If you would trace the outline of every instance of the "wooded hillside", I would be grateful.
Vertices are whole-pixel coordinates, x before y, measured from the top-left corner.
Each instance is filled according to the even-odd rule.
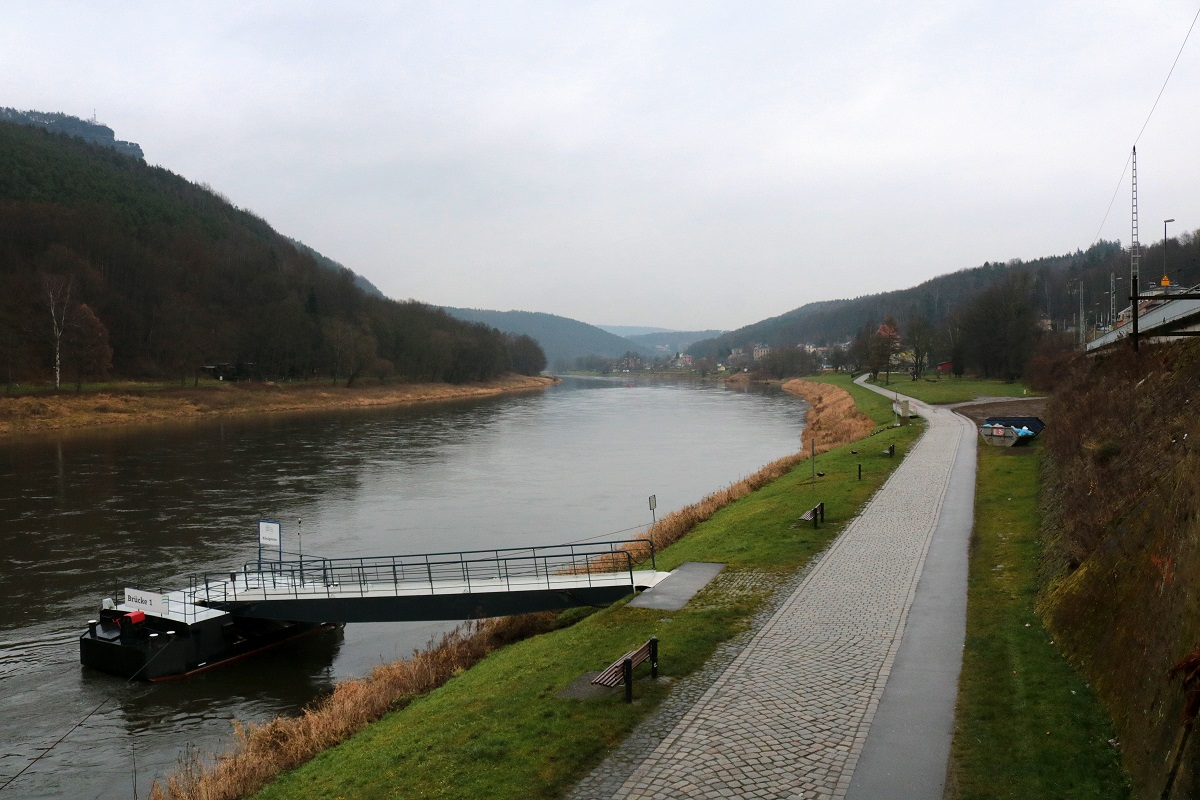
[[[74,380],[104,376],[193,378],[201,366],[226,364],[233,375],[266,379],[302,379],[322,376],[349,383],[364,376],[455,382],[482,380],[513,370],[533,375],[544,367],[544,356],[533,341],[454,319],[436,308],[414,301],[398,302],[364,293],[349,270],[328,268],[275,232],[265,221],[206,188],[165,170],[80,139],[0,122],[0,367],[6,381]]]
[[[726,348],[753,346],[756,342],[778,347],[802,342],[821,345],[849,342],[865,325],[877,325],[889,316],[901,321],[920,315],[936,327],[987,289],[1015,272],[1030,274],[1032,295],[1039,311],[1061,323],[1073,323],[1078,302],[1070,282],[1082,274],[1094,279],[1085,286],[1085,296],[1108,290],[1108,270],[1110,266],[1119,275],[1128,271],[1128,259],[1120,265],[1120,243],[1101,241],[1086,251],[1038,259],[1034,261],[987,262],[981,266],[939,276],[907,289],[860,296],[856,298],[809,303],[793,310],[694,345],[690,351],[695,355],[717,357]]]
[[[456,318],[489,325],[510,333],[532,337],[540,344],[554,369],[576,369],[578,358],[585,356],[600,356],[618,358],[631,351],[642,357],[654,354],[651,348],[580,321],[547,313],[520,311],[499,311],[479,309],[449,308],[444,310]]]
[[[748,353],[758,345],[769,345],[773,354],[787,351],[799,344],[830,345],[830,365],[873,369],[871,363],[887,361],[887,354],[870,352],[879,331],[886,326],[895,336],[894,349],[915,353],[915,372],[942,361],[952,361],[955,375],[967,370],[1009,379],[1022,376],[1036,347],[1053,352],[1078,345],[1081,326],[1085,342],[1113,323],[1112,295],[1117,313],[1129,305],[1130,252],[1118,243],[1101,240],[1086,251],[1025,261],[994,262],[934,278],[913,288],[840,300],[811,303],[792,311],[692,345],[688,353],[699,359],[724,360],[736,348]],[[1176,238],[1141,247],[1142,292],[1158,287],[1165,276],[1173,286],[1193,286],[1200,281],[1200,236],[1187,231]]]

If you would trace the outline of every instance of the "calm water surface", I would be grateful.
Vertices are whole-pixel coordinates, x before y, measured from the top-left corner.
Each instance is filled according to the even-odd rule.
[[[344,678],[363,674],[380,662],[405,657],[454,623],[360,624],[191,679],[163,684],[130,683],[79,666],[77,638],[105,595],[130,582],[179,587],[188,573],[238,567],[255,556],[257,518],[279,519],[284,525],[285,549],[336,557],[564,543],[587,538],[627,538],[651,522],[647,496],[656,494],[660,517],[797,449],[806,405],[786,394],[570,378],[546,393],[419,409],[246,419],[41,438],[0,448],[0,785],[64,735],[69,734],[0,794],[1,798],[146,796],[151,779],[170,770],[189,746],[212,752],[228,743],[232,720],[257,721],[297,710]]]

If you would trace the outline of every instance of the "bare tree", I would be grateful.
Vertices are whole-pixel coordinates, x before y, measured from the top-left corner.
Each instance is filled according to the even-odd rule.
[[[927,365],[928,365],[934,342],[934,330],[923,316],[918,314],[912,317],[909,322],[904,337],[905,343],[911,349],[913,356],[913,380],[920,380]]]
[[[878,328],[871,337],[869,341],[869,369],[872,376],[872,380],[876,380],[880,371],[886,370],[885,382],[890,384],[890,375],[892,359],[900,350],[900,334],[896,329],[897,325],[893,317],[889,316]]]
[[[62,341],[68,322],[71,293],[74,281],[72,276],[50,273],[41,273],[40,277],[43,296],[48,304],[52,325],[51,329],[54,353],[55,390],[59,389],[61,385]]]
[[[76,380],[76,391],[80,390],[84,378],[90,376],[104,376],[112,366],[112,350],[107,329],[87,304],[78,304],[69,311],[66,334],[63,339],[64,354],[68,363],[72,365]]]

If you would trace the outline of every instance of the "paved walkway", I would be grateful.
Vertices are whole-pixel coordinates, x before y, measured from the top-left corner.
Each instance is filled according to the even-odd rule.
[[[709,798],[752,797],[788,799],[875,797],[876,780],[851,786],[859,761],[886,785],[916,756],[921,787],[903,783],[890,786],[895,796],[941,798],[962,642],[961,611],[943,609],[939,597],[965,596],[965,554],[970,525],[938,525],[964,441],[973,449],[971,425],[950,412],[914,402],[913,407],[929,420],[928,429],[905,460],[858,517],[804,575],[739,651],[727,647],[724,667],[698,679],[707,688],[683,709],[671,701],[629,738],[637,758],[630,760],[630,747],[622,748],[576,788],[572,798]],[[926,640],[902,658],[902,643],[919,586],[923,596],[935,595],[920,614]],[[913,700],[884,694],[894,669],[918,680]],[[921,579],[934,539],[946,539],[933,550],[939,560],[938,577]],[[869,736],[882,702],[891,736]],[[893,748],[915,718],[912,753]],[[949,504],[961,512],[963,479],[957,479]],[[918,651],[932,643],[941,654],[931,666]],[[928,700],[944,710],[906,716]],[[947,672],[945,653],[955,663]],[[662,726],[664,713],[673,724]]]

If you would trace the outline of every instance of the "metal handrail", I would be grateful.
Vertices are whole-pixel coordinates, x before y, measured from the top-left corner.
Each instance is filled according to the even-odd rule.
[[[279,561],[249,561],[245,566],[254,565],[256,570],[259,564],[268,565],[297,565],[309,563],[390,560],[426,559],[441,557],[454,557],[455,563],[464,557],[487,553],[492,554],[492,561],[504,557],[511,557],[520,553],[529,553],[531,557],[536,557],[540,552],[544,554],[548,551],[567,551],[571,553],[583,551],[590,555],[600,554],[600,548],[605,547],[610,551],[624,549],[618,546],[630,545],[648,550],[652,565],[656,555],[655,549],[652,541],[648,539],[622,539],[580,544],[571,544],[534,546],[511,548],[488,548],[484,549],[405,554],[373,557],[330,558],[313,556]]]
[[[653,543],[643,538],[567,545],[480,550],[389,556],[333,559],[314,557],[285,561],[247,562],[240,573],[223,572],[218,579],[213,573],[192,576],[189,591],[193,602],[227,602],[241,595],[265,596],[269,588],[273,593],[282,590],[295,598],[302,596],[332,596],[354,586],[362,597],[374,588],[390,587],[392,591],[426,591],[435,595],[439,589],[459,582],[468,591],[494,581],[511,591],[515,582],[552,588],[554,579],[569,575],[586,576],[590,586],[596,575],[627,572],[632,576],[634,565],[645,558],[635,559],[635,550],[648,551],[652,567],[656,566]]]

